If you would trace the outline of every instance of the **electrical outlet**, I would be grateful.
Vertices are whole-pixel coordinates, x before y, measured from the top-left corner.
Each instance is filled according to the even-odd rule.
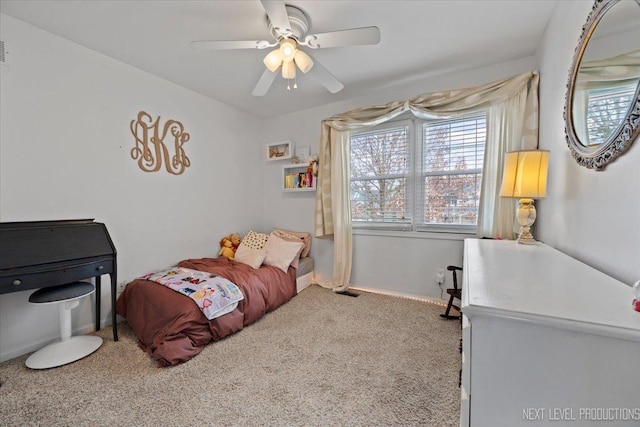
[[[119,295],[123,293],[127,284],[127,282],[121,282],[117,284],[117,295]]]
[[[436,284],[441,285],[444,283],[445,278],[444,273],[444,269],[437,269],[436,277],[435,282],[436,280]]]

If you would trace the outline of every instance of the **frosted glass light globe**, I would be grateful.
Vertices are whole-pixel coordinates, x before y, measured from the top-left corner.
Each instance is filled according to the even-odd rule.
[[[293,60],[297,49],[297,45],[295,41],[291,39],[283,39],[280,43],[280,47],[279,49],[282,56],[282,59],[285,63]]]

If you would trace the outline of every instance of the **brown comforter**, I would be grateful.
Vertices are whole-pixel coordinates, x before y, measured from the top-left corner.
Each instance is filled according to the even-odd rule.
[[[295,269],[291,267],[286,274],[278,268],[270,266],[263,266],[256,270],[247,265],[222,258],[201,258],[181,261],[178,266],[213,273],[228,279],[237,285],[245,297],[232,312],[209,321],[191,298],[151,281],[137,279],[129,283],[118,299],[116,307],[117,313],[125,318],[139,339],[139,344],[157,362],[158,366],[169,366],[185,362],[199,353],[205,345],[212,341],[217,341],[240,330],[256,321],[266,313],[273,310],[291,299],[296,293],[296,282]]]

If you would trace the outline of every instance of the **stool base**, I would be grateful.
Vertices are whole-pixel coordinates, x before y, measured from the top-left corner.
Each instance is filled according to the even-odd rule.
[[[42,348],[31,355],[25,362],[27,367],[33,369],[46,369],[61,366],[78,360],[85,357],[94,352],[101,346],[103,341],[101,337],[86,335],[73,336],[65,341],[57,341]]]

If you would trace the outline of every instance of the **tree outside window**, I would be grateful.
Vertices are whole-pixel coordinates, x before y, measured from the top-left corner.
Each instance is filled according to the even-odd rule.
[[[407,179],[409,172],[409,126],[401,126],[353,135],[351,139],[351,200],[352,222],[406,223],[411,221],[410,208],[407,202]]]
[[[351,136],[351,204],[352,220],[355,227],[374,228],[379,227],[406,230],[422,230],[440,227],[476,228],[486,133],[486,118],[483,114],[453,120],[431,121],[418,120],[394,122]],[[415,127],[421,130],[414,134]]]
[[[475,226],[477,221],[486,135],[486,116],[481,116],[435,122],[423,123],[423,149],[422,188],[424,199],[422,205],[424,214],[422,224],[454,224]]]

